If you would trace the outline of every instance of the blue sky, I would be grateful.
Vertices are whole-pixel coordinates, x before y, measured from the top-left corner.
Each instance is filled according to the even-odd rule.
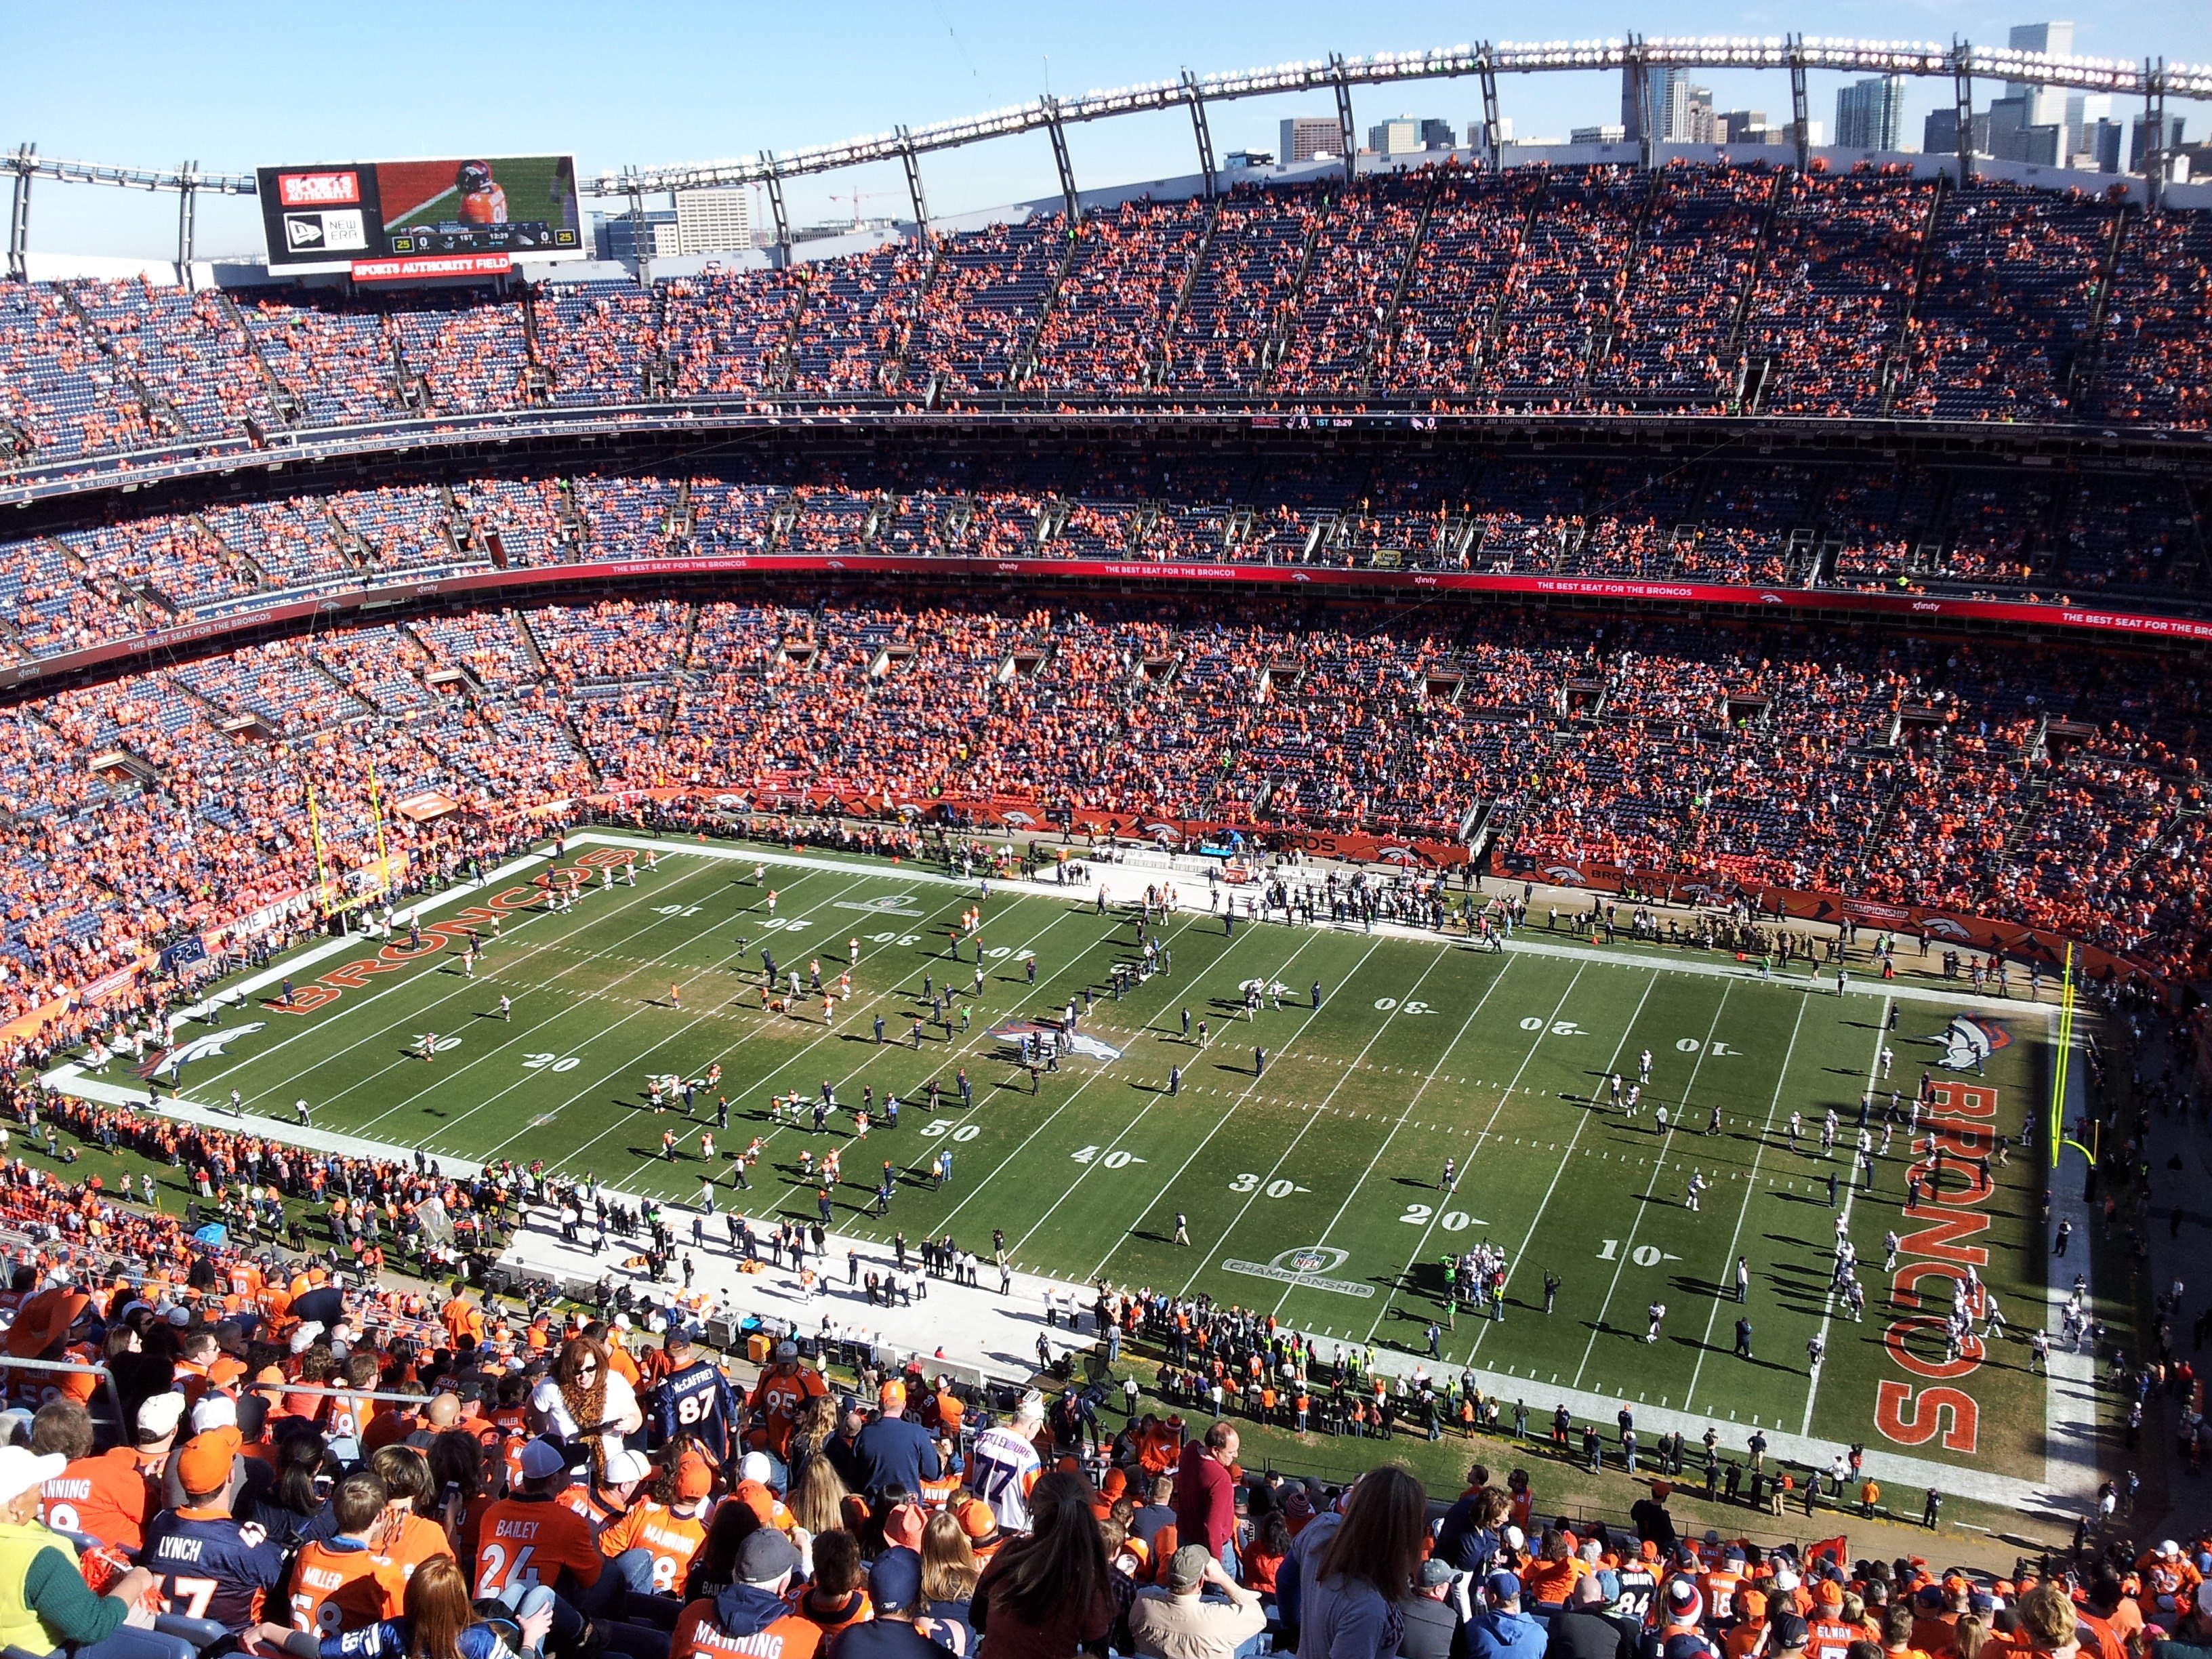
[[[9,68],[2,143],[34,140],[45,155],[151,166],[191,158],[227,171],[277,162],[483,152],[575,151],[585,171],[751,155],[968,114],[1036,96],[1310,58],[1510,40],[1685,33],[1811,33],[2002,43],[2009,25],[2052,15],[1938,0],[1842,5],[1555,3],[1541,7],[1360,7],[1276,0],[1250,5],[989,3],[989,0],[908,0],[696,7],[538,4],[157,5],[33,6],[20,0],[5,9]],[[174,247],[174,199],[41,183],[33,196],[33,249],[158,256]],[[1040,134],[927,159],[932,210],[947,213],[1050,193],[1054,180],[1048,142]],[[2081,53],[2212,62],[2212,7],[2146,7],[2097,0],[2069,10]],[[1192,171],[1189,125],[1182,115],[1101,122],[1070,134],[1079,182],[1104,185]],[[1523,136],[1617,117],[1617,78],[1554,76],[1506,80],[1503,107]],[[899,210],[904,186],[892,168],[795,187],[790,210],[799,221]],[[1480,102],[1474,82],[1354,94],[1359,127],[1396,113],[1439,116],[1462,131]],[[1328,100],[1251,100],[1216,112],[1216,149],[1273,148],[1276,123],[1290,112],[1332,113]],[[201,216],[204,254],[258,248],[250,205],[211,201]],[[1787,116],[1784,76],[1707,76],[1720,105]],[[1947,90],[1929,84],[1911,91],[1909,131]],[[1814,84],[1813,117],[1832,122],[1836,76]],[[2185,106],[2190,139],[2204,137],[2212,107]]]

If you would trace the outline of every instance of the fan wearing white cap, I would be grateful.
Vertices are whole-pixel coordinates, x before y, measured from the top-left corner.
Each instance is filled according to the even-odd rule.
[[[595,1537],[611,1522],[627,1510],[640,1485],[652,1477],[652,1465],[640,1454],[623,1447],[605,1455],[603,1471],[587,1481],[571,1485],[557,1495],[557,1501],[583,1517],[591,1525]]]
[[[99,1643],[125,1624],[149,1626],[151,1617],[134,1611],[155,1580],[143,1568],[133,1568],[114,1581],[107,1595],[94,1595],[77,1567],[75,1548],[38,1519],[43,1485],[61,1474],[68,1461],[57,1455],[37,1455],[23,1446],[0,1447],[0,1644],[45,1654],[65,1644]]]

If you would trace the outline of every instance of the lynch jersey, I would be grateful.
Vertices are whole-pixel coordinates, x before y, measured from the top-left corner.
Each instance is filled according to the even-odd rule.
[[[1026,1501],[1041,1473],[1041,1460],[1035,1445],[1006,1425],[995,1425],[978,1437],[969,1455],[968,1479],[971,1488],[994,1513],[1002,1531],[1010,1534],[1026,1532],[1031,1522]]]
[[[257,1523],[236,1522],[219,1509],[163,1510],[148,1525],[142,1563],[155,1577],[165,1612],[213,1620],[234,1633],[260,1620],[264,1594],[282,1585],[285,1555]]]
[[[682,1436],[695,1436],[716,1459],[725,1458],[737,1420],[737,1401],[728,1380],[720,1367],[707,1360],[697,1360],[667,1376],[653,1392],[664,1443]]]

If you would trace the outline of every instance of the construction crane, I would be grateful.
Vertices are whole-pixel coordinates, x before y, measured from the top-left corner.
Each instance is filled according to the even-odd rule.
[[[860,205],[863,201],[890,195],[890,191],[862,191],[849,193],[833,193],[827,198],[832,202],[847,202],[852,204],[852,228],[856,231],[864,228]]]

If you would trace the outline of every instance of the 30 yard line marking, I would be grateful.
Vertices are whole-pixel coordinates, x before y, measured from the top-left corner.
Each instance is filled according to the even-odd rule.
[[[1255,1185],[1215,1244],[1201,1255],[1199,1266],[1195,1267],[1178,1292],[1178,1297],[1187,1296],[1198,1276],[1212,1260],[1214,1255],[1233,1234],[1260,1195],[1281,1170],[1306,1133],[1322,1115],[1319,1110],[1308,1114],[1264,1179]],[[1414,995],[1443,958],[1444,951],[1439,950],[1400,1000],[1401,1006],[1389,1011],[1359,1052],[1352,1067],[1330,1087],[1319,1103],[1325,1108],[1351,1073],[1365,1057],[1383,1033],[1400,1015],[1404,1003],[1413,1000]],[[1370,945],[1369,955],[1375,946]],[[1367,960],[1364,954],[1361,962]]]
[[[1869,1105],[1876,1086],[1892,999],[1885,995],[1881,1012],[1875,1023],[1875,1052],[1871,1059],[1862,1100],[1863,1109]],[[1809,1436],[1815,1402],[1826,1359],[1818,1366],[1808,1366],[1809,1374],[1807,1400],[1800,1433]],[[1825,1299],[1818,1337],[1824,1355],[1832,1317],[1836,1293],[1832,1273],[1831,1285]],[[1848,1224],[1856,1191],[1856,1180],[1847,1183],[1838,1216],[1847,1235]]]
[[[1011,1247],[1018,1251],[1101,1164],[1095,1160],[1081,1168],[1076,1177]],[[1119,1148],[1161,1100],[1167,1097],[1164,1087],[1156,1090],[1143,1109],[1119,1128],[1104,1150],[1109,1152]],[[1277,967],[1270,970],[1270,978],[1280,979],[1289,967],[1318,935],[1310,933]],[[1279,1059],[1286,1056],[1319,1011],[1317,1006],[1304,1011],[1304,1015],[1288,1042],[1283,1045]],[[1214,1127],[1217,1131],[1242,1103],[1242,1097],[1231,1105]],[[1252,1087],[1256,1087],[1260,1079],[1255,1076]],[[1210,1130],[1206,1139],[1210,1139],[1213,1132]],[[1139,1221],[1146,1212],[1139,1212]],[[1343,989],[1341,981],[1337,991]]]
[[[1674,1133],[1682,1127],[1686,1113],[1679,1109],[1660,1144],[1650,1181],[1644,1194],[1645,1203],[1632,1212],[1631,1221],[1620,1247],[1614,1272],[1595,1322],[1571,1386],[1579,1389],[1599,1333],[1605,1328],[1612,1297],[1617,1291],[1619,1282],[1632,1254],[1638,1229],[1667,1165],[1667,1154]],[[1718,1000],[1705,1041],[1679,1099],[1680,1108],[1686,1109],[1704,1061],[1711,1048],[1713,1038],[1734,983],[1724,984],[1722,998]]]
[[[1770,1138],[1810,996],[1800,995],[1796,1014],[1765,1122],[1761,1127],[1742,1203],[1723,1262],[1722,1274],[1714,1282],[1725,1285],[1733,1280],[1733,1265],[1749,1207],[1759,1189],[1757,1177],[1765,1147]],[[1717,1296],[1709,1309],[1708,1319],[1686,1397],[1686,1409],[1695,1411],[1696,1390],[1705,1358],[1711,1350],[1713,1327],[1723,1303]]]
[[[1237,1095],[1222,1115],[1153,1196],[1139,1209],[1134,1221],[1121,1231],[1105,1253],[1085,1276],[1085,1283],[1095,1281],[1134,1229],[1164,1201],[1190,1166],[1257,1086],[1260,1080],[1256,1078]],[[1376,946],[1372,942],[1352,967],[1340,975],[1336,987],[1325,1000],[1325,1006],[1352,982]],[[1310,1010],[1291,1041],[1291,1046],[1304,1036],[1316,1010]],[[1310,1115],[1317,1115],[1323,1108],[1316,1108]]]
[[[1579,965],[1545,1022],[1514,1075],[1513,1079],[1506,1085],[1482,1130],[1478,1133],[1468,1152],[1468,1169],[1462,1172],[1462,1180],[1472,1175],[1474,1160],[1479,1153],[1482,1142],[1496,1122],[1520,1077],[1534,1056],[1550,1027],[1558,1018],[1568,999],[1571,995],[1582,975],[1583,969]],[[1442,1209],[1441,1203],[1435,1206],[1428,1222],[1423,1226],[1413,1250],[1404,1268],[1394,1281],[1390,1293],[1383,1298],[1383,1303],[1364,1341],[1370,1345],[1383,1320],[1395,1304],[1398,1291],[1412,1272],[1413,1266],[1425,1253]],[[1515,958],[1510,958],[1506,965],[1492,980],[1490,990],[1494,990],[1498,983],[1503,981]],[[1488,1000],[1489,990],[1486,990],[1484,997],[1469,1017],[1468,1024],[1471,1024],[1474,1015]],[[1463,1024],[1459,1033],[1454,1036],[1452,1047],[1455,1047],[1467,1029],[1467,1024]],[[1419,1091],[1416,1091],[1415,1103],[1408,1103],[1408,1112],[1419,1097]],[[1447,1285],[1448,1297],[1452,1294],[1452,1286]],[[1371,1174],[1374,1165],[1371,1162],[1368,1172]],[[1376,1160],[1381,1158],[1379,1150]],[[1386,1137],[1385,1147],[1389,1144]],[[1340,1209],[1339,1218],[1343,1212]],[[1450,1051],[1447,1048],[1447,1058]]]

